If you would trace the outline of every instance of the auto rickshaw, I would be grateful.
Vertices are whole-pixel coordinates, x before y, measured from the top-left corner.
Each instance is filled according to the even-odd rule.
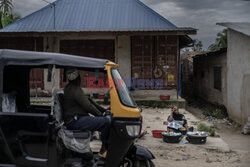
[[[124,82],[115,83],[115,80],[123,81],[118,70],[118,65],[108,60],[84,57],[55,53],[12,50],[0,50],[0,167],[27,167],[44,166],[48,167],[75,166],[92,166],[115,167],[126,166],[130,167],[155,166],[151,160],[155,158],[152,153],[144,147],[134,144],[134,140],[138,138],[141,132],[142,122],[141,111],[133,100]],[[99,157],[89,149],[89,142],[91,134],[87,131],[75,131],[69,130],[63,125],[62,114],[62,103],[60,99],[63,94],[55,92],[55,69],[65,69],[67,67],[74,67],[81,70],[96,72],[96,71],[106,73],[109,81],[110,105],[110,112],[105,113],[111,117],[111,125],[108,150],[106,160]],[[47,79],[52,81],[52,95],[51,106],[33,105],[30,102],[30,91],[29,82],[31,69],[41,68],[48,69]],[[78,146],[77,143],[71,141],[78,141]]]

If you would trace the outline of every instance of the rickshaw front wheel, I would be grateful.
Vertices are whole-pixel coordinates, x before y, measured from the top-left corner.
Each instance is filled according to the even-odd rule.
[[[136,161],[135,162],[134,167],[155,167],[154,163],[150,160],[139,160],[141,161],[138,160]]]

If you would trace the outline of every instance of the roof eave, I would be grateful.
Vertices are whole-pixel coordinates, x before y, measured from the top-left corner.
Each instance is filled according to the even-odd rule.
[[[192,57],[195,59],[196,58],[207,57],[214,56],[228,52],[227,51],[227,47],[223,48],[222,48],[218,50],[214,51],[207,52],[203,54],[198,54]]]
[[[193,39],[188,36],[189,35],[185,35],[180,37],[180,41],[179,46],[181,49],[187,47],[192,47],[193,45]]]
[[[16,35],[20,34],[20,35],[24,34],[28,35],[38,35],[51,34],[74,33],[79,33],[98,34],[103,34],[126,35],[193,35],[197,34],[197,30],[195,29],[164,29],[160,30],[113,30],[115,31],[110,30],[90,31],[0,31],[0,35],[5,35],[7,36],[12,35]]]
[[[242,31],[241,29],[230,26],[230,24],[236,24],[249,23],[250,25],[250,22],[218,22],[220,23],[216,23],[216,25],[222,26],[234,31],[236,31],[240,33],[245,35],[250,36],[249,25],[248,27],[248,31],[243,31],[245,30]]]

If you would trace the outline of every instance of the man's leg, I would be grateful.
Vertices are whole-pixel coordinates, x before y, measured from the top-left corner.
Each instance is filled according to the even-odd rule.
[[[109,131],[110,127],[110,123],[108,118],[104,117],[99,117],[83,116],[85,117],[80,117],[78,120],[73,123],[74,128],[76,129],[85,130],[96,131],[100,131],[101,133],[101,140],[103,143],[104,144],[108,144]]]

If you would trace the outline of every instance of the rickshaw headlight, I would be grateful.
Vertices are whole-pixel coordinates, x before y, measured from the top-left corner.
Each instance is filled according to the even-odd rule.
[[[141,128],[140,129],[140,125],[126,125],[126,129],[129,136],[134,137],[139,136]]]

